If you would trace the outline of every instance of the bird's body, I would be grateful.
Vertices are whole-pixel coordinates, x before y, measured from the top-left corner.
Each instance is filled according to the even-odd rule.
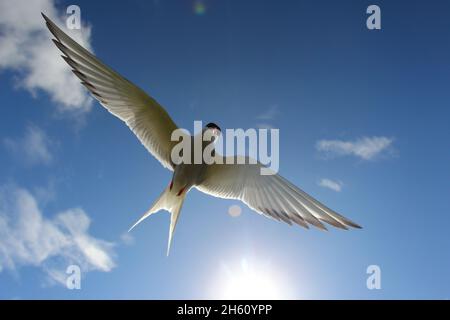
[[[189,191],[193,187],[200,184],[204,178],[206,173],[207,165],[202,157],[199,162],[200,163],[196,163],[194,155],[195,154],[194,150],[195,140],[201,140],[197,137],[203,135],[204,131],[201,132],[196,135],[198,136],[192,136],[190,146],[191,144],[192,148],[189,153],[190,153],[189,161],[174,166],[174,170],[170,184],[169,189],[177,194]],[[203,155],[203,151],[210,142],[202,141],[201,150]]]
[[[72,70],[81,82],[108,111],[126,123],[151,154],[166,168],[173,171],[172,179],[152,206],[133,226],[130,230],[151,214],[165,209],[171,213],[171,220],[169,234],[168,252],[183,203],[188,191],[194,188],[215,197],[240,200],[255,211],[275,220],[285,222],[291,225],[295,223],[306,228],[312,225],[325,230],[324,222],[342,229],[350,227],[360,228],[361,227],[327,207],[279,175],[261,175],[261,163],[237,156],[231,158],[221,157],[221,161],[211,163],[194,159],[195,152],[191,152],[187,162],[176,163],[173,159],[172,151],[178,142],[172,139],[172,133],[178,128],[164,108],[142,90],[103,63],[72,39],[43,14],[48,28],[55,37],[54,43],[63,53],[64,60],[71,66]],[[206,143],[202,138],[202,150],[214,143],[221,129],[213,123],[208,123],[200,134],[209,133],[214,138]],[[197,136],[184,136],[193,140],[192,147]]]
[[[175,166],[170,183],[148,211],[129,229],[131,230],[148,216],[161,210],[166,210],[171,212],[171,220],[167,253],[169,253],[170,246],[172,238],[184,200],[188,192],[194,187],[201,185],[205,179],[208,167],[208,164],[205,163],[202,158],[200,163],[195,163],[194,155],[194,151],[190,149],[190,161],[187,163],[181,163]],[[199,138],[192,135],[190,145],[194,147],[194,141]],[[202,152],[209,143],[202,140]],[[203,135],[205,131],[203,131],[197,135]]]

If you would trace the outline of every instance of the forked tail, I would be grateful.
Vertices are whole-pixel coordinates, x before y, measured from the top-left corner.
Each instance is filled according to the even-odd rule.
[[[186,194],[187,193],[183,193],[179,195],[172,193],[168,186],[162,193],[149,210],[129,229],[129,232],[145,219],[152,214],[157,212],[161,210],[168,210],[171,214],[171,219],[169,233],[168,245],[167,252],[168,257],[169,253],[173,235]]]

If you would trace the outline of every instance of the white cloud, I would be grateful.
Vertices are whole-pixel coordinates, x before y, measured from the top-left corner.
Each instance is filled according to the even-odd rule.
[[[373,159],[384,151],[388,150],[393,143],[393,139],[385,137],[364,137],[353,141],[331,140],[321,140],[317,142],[316,147],[318,151],[324,152],[331,156],[338,156],[353,155],[365,160],[369,160]]]
[[[92,100],[60,56],[61,54],[51,40],[51,36],[40,13],[44,12],[73,37],[90,50],[90,27],[82,25],[81,30],[67,30],[63,19],[59,18],[54,0],[15,0],[13,4],[8,0],[0,0],[0,70],[14,70],[18,79],[17,86],[27,90],[33,95],[40,91],[45,91],[57,105],[59,111],[74,111],[78,113],[88,111],[92,103]]]
[[[24,137],[15,139],[9,138],[5,138],[3,141],[6,147],[12,152],[18,156],[26,163],[31,165],[38,164],[49,164],[54,159],[50,150],[50,146],[52,142],[43,130],[33,125],[27,127]]]
[[[34,196],[26,189],[8,186],[2,186],[0,190],[0,270],[15,270],[21,266],[33,266],[41,268],[52,280],[61,283],[66,269],[69,265],[74,264],[79,266],[83,272],[96,270],[106,272],[110,271],[115,265],[113,258],[113,244],[103,240],[95,238],[89,234],[90,218],[81,208],[73,208],[57,214],[51,219],[46,218],[42,213]]]
[[[323,187],[328,188],[334,191],[339,192],[342,190],[343,184],[343,183],[339,181],[334,181],[326,178],[322,178],[318,183],[319,186]]]

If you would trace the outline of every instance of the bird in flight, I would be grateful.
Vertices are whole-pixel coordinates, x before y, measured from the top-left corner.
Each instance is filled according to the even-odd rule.
[[[279,175],[260,175],[262,164],[245,159],[244,163],[237,161],[229,161],[224,156],[223,161],[210,164],[203,163],[197,164],[175,164],[171,158],[172,148],[179,142],[171,140],[172,132],[178,128],[167,112],[160,104],[138,87],[103,63],[64,32],[42,12],[48,28],[55,38],[53,41],[62,53],[62,57],[72,69],[73,72],[99,103],[115,116],[124,121],[150,153],[166,168],[173,171],[172,179],[168,186],[145,214],[132,226],[130,230],[150,215],[164,209],[171,213],[167,254],[168,256],[173,235],[185,197],[191,188],[195,188],[204,193],[220,198],[240,200],[253,210],[269,218],[292,225],[294,223],[308,229],[310,225],[326,231],[324,222],[341,229],[348,229],[348,227],[361,228],[360,226],[332,210]],[[221,130],[215,123],[208,123],[201,133],[209,132],[215,138],[221,134]]]

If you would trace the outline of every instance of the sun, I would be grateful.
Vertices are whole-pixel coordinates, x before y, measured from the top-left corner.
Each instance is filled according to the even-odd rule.
[[[289,290],[281,278],[271,269],[267,263],[257,263],[244,258],[240,262],[232,267],[226,264],[222,264],[222,269],[219,277],[219,281],[214,281],[214,298],[230,300],[230,299],[243,300],[249,299],[254,300],[268,299],[272,300],[285,299],[289,299],[291,290]]]

